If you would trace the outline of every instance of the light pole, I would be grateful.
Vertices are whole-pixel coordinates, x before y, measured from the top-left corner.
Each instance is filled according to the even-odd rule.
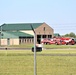
[[[1,47],[1,43],[2,33],[2,26],[0,26],[1,29],[0,34],[0,45]]]
[[[37,71],[36,62],[36,34],[34,30],[32,24],[31,27],[34,33],[34,75],[37,75]]]

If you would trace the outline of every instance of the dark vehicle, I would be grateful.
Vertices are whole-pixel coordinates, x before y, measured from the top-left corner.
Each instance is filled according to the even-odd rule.
[[[42,47],[36,47],[36,52],[41,52],[42,51]],[[32,52],[34,52],[34,47],[32,47]]]

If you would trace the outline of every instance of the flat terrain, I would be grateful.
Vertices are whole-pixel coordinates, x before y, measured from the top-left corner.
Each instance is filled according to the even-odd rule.
[[[58,49],[60,50],[56,49],[58,50],[53,49],[55,50],[50,49],[52,50],[44,50],[41,52],[37,52],[37,59],[36,57],[37,63],[37,75],[76,75],[76,52],[75,48],[73,51],[73,49],[69,50],[65,50],[61,49],[62,50]],[[34,75],[34,55],[32,51],[30,50],[0,50],[0,75]]]

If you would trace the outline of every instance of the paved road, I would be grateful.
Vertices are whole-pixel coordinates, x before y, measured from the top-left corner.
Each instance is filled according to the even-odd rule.
[[[21,48],[9,47],[0,47],[0,50],[31,50],[33,48]],[[70,49],[75,50],[76,50],[76,48],[64,48],[66,49],[62,48],[64,49],[59,48],[55,49],[57,48],[45,48],[42,50],[72,50]]]
[[[57,54],[37,54],[37,56],[76,56],[76,54],[71,54],[72,53],[64,54],[64,53],[63,54],[62,53],[60,54],[58,53]],[[31,48],[12,48],[10,47],[10,48],[6,48],[6,47],[0,47],[0,50],[31,50]],[[28,54],[25,54],[25,53],[24,54],[20,54],[20,55],[25,55],[25,56],[30,55],[30,56],[35,54],[30,54],[28,53]],[[59,49],[44,49],[44,50],[59,50]],[[62,49],[62,50],[71,50],[71,49]],[[73,50],[76,50],[76,49],[73,49]],[[61,50],[61,49],[60,49]]]
[[[17,48],[7,47],[9,48],[5,47],[0,47],[0,50],[31,50],[31,48]]]

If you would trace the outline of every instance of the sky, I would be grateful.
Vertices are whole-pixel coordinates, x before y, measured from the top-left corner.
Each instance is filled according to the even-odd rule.
[[[0,0],[0,25],[4,24],[5,23],[41,23],[45,22],[46,23],[54,29],[54,33],[58,33],[62,35],[72,32],[74,32],[76,35],[76,0]]]

